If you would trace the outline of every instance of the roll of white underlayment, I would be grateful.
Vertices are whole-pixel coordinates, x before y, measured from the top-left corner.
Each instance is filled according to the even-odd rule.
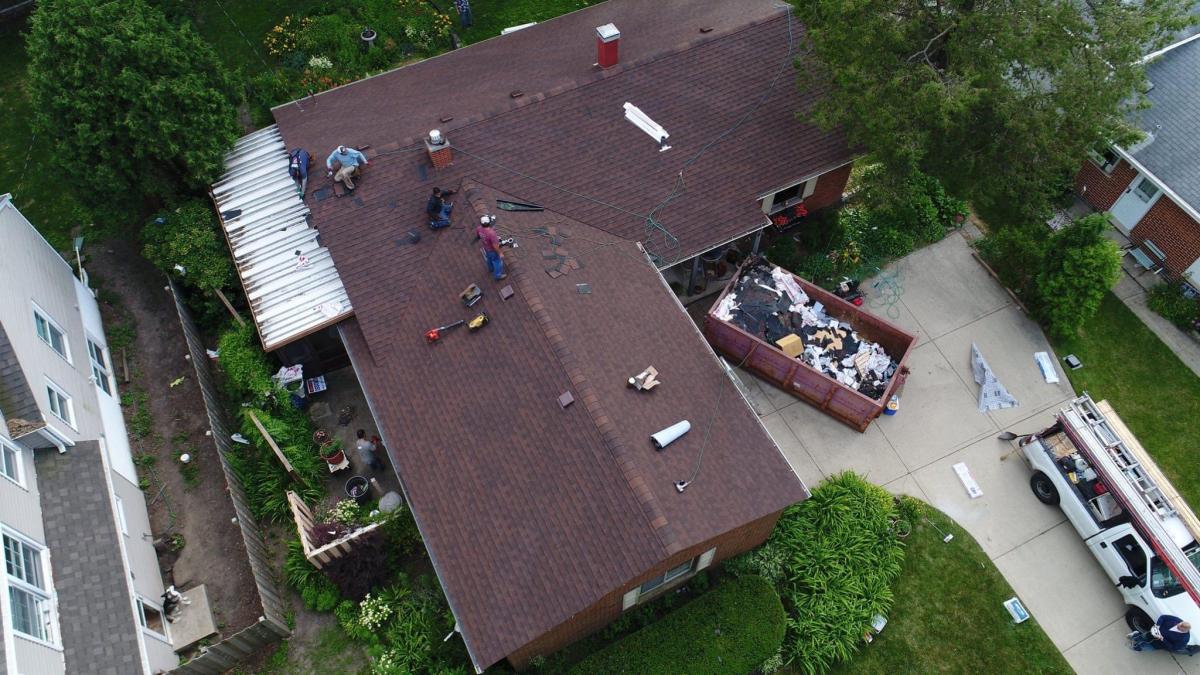
[[[691,426],[689,420],[682,420],[652,435],[651,440],[656,449],[660,450],[676,440],[690,430]]]

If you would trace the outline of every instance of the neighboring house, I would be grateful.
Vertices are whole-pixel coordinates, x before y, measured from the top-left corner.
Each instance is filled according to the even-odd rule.
[[[139,489],[98,306],[92,292],[5,196],[0,195],[0,238],[6,251],[0,267],[0,466],[0,523],[5,561],[0,609],[3,621],[2,672],[25,675],[63,673],[152,673],[169,669],[179,664],[159,602],[164,589],[155,552],[144,495]]]
[[[615,0],[274,109],[277,125],[239,140],[213,193],[264,347],[317,373],[332,360],[314,355],[340,341],[359,378],[473,662],[480,670],[506,658],[517,667],[580,638],[714,564],[762,543],[784,508],[808,496],[802,484],[663,279],[663,269],[698,270],[700,254],[737,242],[750,251],[772,215],[803,201],[810,211],[840,202],[854,156],[840,131],[822,131],[799,118],[823,93],[796,87],[793,63],[804,29],[772,0],[741,2]],[[320,159],[339,143],[363,147],[371,163],[354,194],[337,199],[325,179],[312,180],[302,203],[287,176],[286,150],[301,146]],[[499,232],[520,244],[507,253],[511,277],[498,284],[486,276],[474,229],[482,214],[498,215]],[[423,209],[433,186],[457,190],[452,227],[430,232]],[[621,31],[617,63],[598,67],[597,28],[611,23]],[[425,332],[482,310],[492,322],[475,334],[460,326],[430,345]],[[624,116],[629,102],[668,131],[667,149]],[[659,452],[649,435],[682,419],[690,420],[692,431]],[[649,393],[633,391],[625,382],[650,365],[664,383]],[[483,287],[482,303],[467,310],[457,296],[471,282]],[[430,129],[439,129],[447,144],[427,144]],[[542,210],[513,210],[513,202],[537,204]]]
[[[1113,147],[1103,153],[1095,153],[1083,166],[1075,180],[1076,192],[1095,209],[1107,212],[1115,227],[1129,237],[1134,246],[1130,252],[1141,265],[1182,283],[1194,294],[1200,289],[1200,104],[1200,34],[1186,39],[1151,57],[1146,73],[1152,87],[1147,94],[1151,107],[1140,113],[1140,124],[1147,138],[1130,148]]]

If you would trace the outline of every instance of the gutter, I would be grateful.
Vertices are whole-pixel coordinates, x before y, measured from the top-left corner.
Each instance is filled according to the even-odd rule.
[[[1200,33],[1197,34],[1170,45],[1164,48],[1146,55],[1137,62],[1143,65],[1179,47],[1200,39]]]

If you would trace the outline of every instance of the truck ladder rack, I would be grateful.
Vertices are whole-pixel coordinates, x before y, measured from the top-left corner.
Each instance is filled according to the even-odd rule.
[[[1070,407],[1061,410],[1059,417],[1067,434],[1097,472],[1137,526],[1147,535],[1150,544],[1196,601],[1200,603],[1200,571],[1176,542],[1165,524],[1166,519],[1179,519],[1196,538],[1198,521],[1170,486],[1166,491],[1159,481],[1165,482],[1165,478],[1140,447],[1130,447],[1137,444],[1114,413],[1112,421],[1105,414],[1103,402],[1099,406],[1086,394],[1071,402]]]

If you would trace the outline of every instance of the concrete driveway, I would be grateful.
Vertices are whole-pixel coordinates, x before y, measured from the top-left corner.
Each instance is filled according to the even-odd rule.
[[[976,538],[1054,643],[1079,673],[1200,673],[1200,660],[1160,653],[1134,653],[1125,647],[1124,603],[1059,508],[1042,505],[1029,491],[1029,470],[1012,445],[994,439],[1002,429],[1026,434],[1049,425],[1052,411],[1074,395],[1060,367],[1058,384],[1046,384],[1032,356],[1035,351],[1053,352],[1038,326],[1019,311],[1005,291],[972,256],[965,235],[954,234],[893,264],[884,275],[895,273],[899,296],[886,301],[873,292],[867,308],[918,334],[919,342],[909,358],[910,373],[897,416],[878,418],[862,435],[747,372],[740,374],[754,408],[801,478],[811,486],[827,475],[850,469],[891,490],[923,499],[952,517]],[[1018,408],[981,414],[977,408],[978,388],[971,376],[970,343],[976,343],[999,379],[1020,402]],[[964,461],[984,492],[981,498],[970,499],[951,466]]]

